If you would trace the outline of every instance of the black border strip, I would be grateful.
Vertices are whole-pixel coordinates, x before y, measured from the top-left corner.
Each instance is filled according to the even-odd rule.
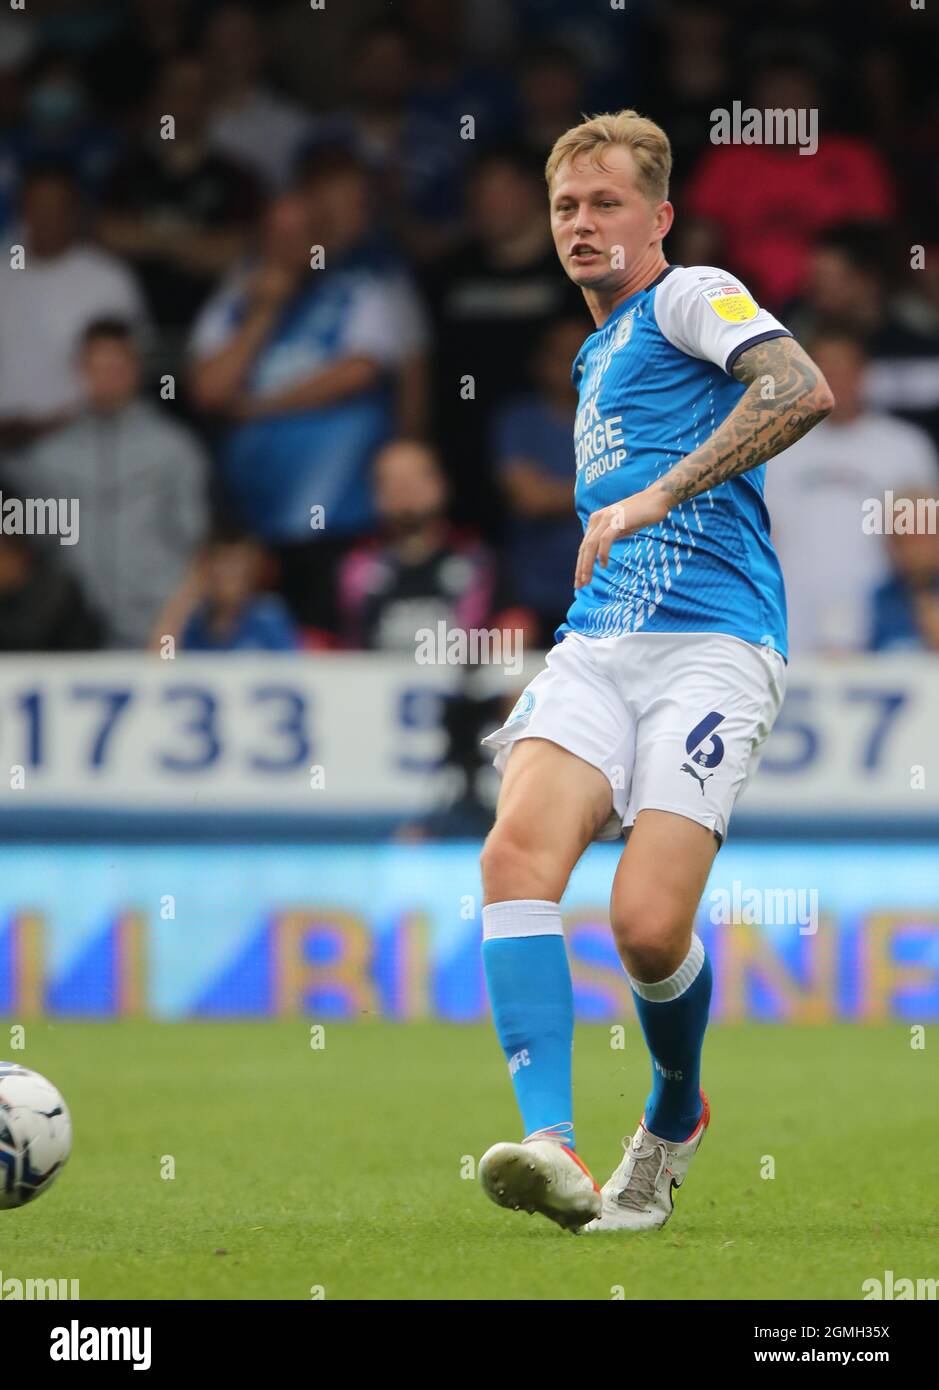
[[[781,327],[776,329],[766,331],[747,340],[733,349],[726,361],[724,370],[729,375],[734,364],[741,354],[747,349],[764,341],[783,336],[791,337],[795,336],[787,329]]]

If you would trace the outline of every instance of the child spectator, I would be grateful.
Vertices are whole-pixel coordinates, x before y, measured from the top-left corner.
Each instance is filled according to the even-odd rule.
[[[159,618],[150,647],[158,650],[165,635],[178,636],[179,649],[192,652],[251,651],[284,652],[298,649],[299,634],[282,599],[263,588],[266,553],[253,537],[232,528],[220,528],[203,548],[187,578]]]

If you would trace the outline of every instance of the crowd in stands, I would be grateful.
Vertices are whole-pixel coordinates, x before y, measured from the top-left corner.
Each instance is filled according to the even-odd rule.
[[[0,489],[5,497],[72,497],[79,502],[79,543],[0,532],[0,651],[157,648],[170,635],[183,651],[410,650],[421,627],[513,625],[535,646],[548,645],[570,602],[580,527],[574,516],[571,361],[594,324],[556,259],[548,225],[543,163],[556,137],[586,113],[632,105],[663,124],[674,144],[676,226],[665,247],[670,262],[725,265],[792,329],[822,367],[838,402],[829,419],[766,468],[766,494],[788,590],[793,653],[939,648],[939,533],[868,534],[861,523],[867,498],[939,498],[939,92],[933,73],[937,16],[899,4],[854,0],[850,45],[836,5],[778,0],[770,21],[735,0],[647,0],[620,8],[538,0],[363,0],[323,8],[239,0],[48,0],[0,16],[0,227],[9,255],[0,256]],[[711,111],[733,104],[819,110],[818,150],[710,142]]]

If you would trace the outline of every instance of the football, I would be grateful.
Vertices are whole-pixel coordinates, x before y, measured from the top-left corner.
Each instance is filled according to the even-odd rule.
[[[72,1137],[71,1121],[65,1101],[55,1086],[42,1076],[15,1063],[0,1062],[0,1210],[26,1205],[51,1186],[69,1157]]]

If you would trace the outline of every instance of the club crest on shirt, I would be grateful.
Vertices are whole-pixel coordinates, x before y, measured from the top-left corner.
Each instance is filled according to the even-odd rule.
[[[617,326],[614,335],[612,347],[613,352],[617,351],[628,343],[632,335],[634,314],[636,310],[631,310],[629,313],[625,314]]]
[[[740,286],[733,284],[723,284],[699,292],[708,303],[713,312],[724,321],[732,323],[745,322],[756,317],[759,311],[756,303]]]
[[[530,714],[534,707],[535,698],[530,690],[525,690],[516,703],[506,722],[507,724],[523,718]]]
[[[613,352],[620,352],[621,347],[625,347],[632,337],[632,329],[633,321],[642,316],[642,304],[636,304],[635,309],[631,309],[628,314],[624,314],[618,323],[613,336]]]

